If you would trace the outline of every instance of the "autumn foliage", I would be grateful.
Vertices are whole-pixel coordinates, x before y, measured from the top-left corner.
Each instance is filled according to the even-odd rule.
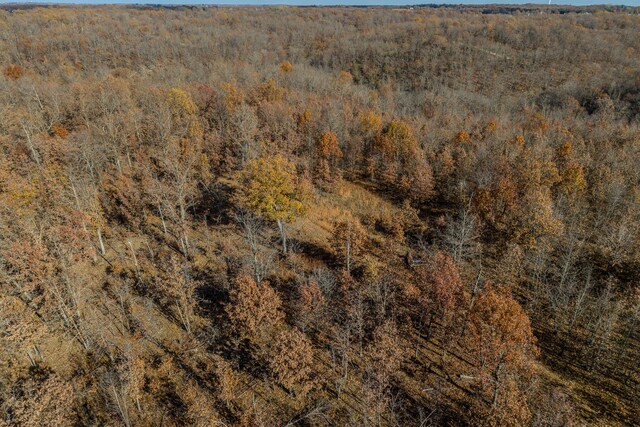
[[[282,319],[281,304],[281,300],[267,282],[256,283],[250,276],[244,276],[237,279],[233,285],[229,293],[229,303],[227,306],[227,315],[235,333],[251,338],[261,338],[264,334],[268,334],[274,326],[278,324]]]
[[[0,4],[0,426],[505,426],[640,425],[639,396],[640,250],[640,23],[637,8],[624,6],[476,5],[341,8],[337,7],[76,6]]]
[[[468,337],[474,350],[475,366],[479,382],[479,392],[483,398],[477,402],[475,415],[483,425],[494,426],[516,426],[526,424],[531,415],[526,403],[526,385],[534,375],[535,366],[532,362],[538,353],[529,319],[521,307],[506,289],[489,285],[480,294],[470,312],[469,329]]]

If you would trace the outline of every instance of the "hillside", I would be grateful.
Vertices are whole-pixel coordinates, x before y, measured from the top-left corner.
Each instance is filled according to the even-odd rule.
[[[583,426],[634,426],[640,424],[640,27],[638,9],[618,7],[483,6],[392,8],[25,6],[0,7],[0,426]]]

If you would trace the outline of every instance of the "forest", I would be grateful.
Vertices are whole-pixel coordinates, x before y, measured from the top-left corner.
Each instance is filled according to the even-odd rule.
[[[640,7],[528,7],[262,7],[6,6],[0,9],[0,426],[249,426],[462,426],[499,427],[640,426]]]

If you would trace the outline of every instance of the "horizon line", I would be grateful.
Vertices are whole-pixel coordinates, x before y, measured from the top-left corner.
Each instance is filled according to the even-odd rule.
[[[91,0],[87,1],[79,0],[54,0],[44,1],[36,0],[12,1],[0,0],[0,5],[60,5],[93,6],[101,5],[160,6],[254,6],[328,7],[405,7],[450,6],[534,6],[539,7],[543,6],[586,7],[640,7],[640,2],[634,4],[589,2],[579,3],[563,0],[556,1],[552,0],[548,3],[544,0],[537,2],[528,1],[524,2],[481,2],[473,0],[461,1],[417,2],[418,3],[389,1],[376,2],[376,0],[337,2],[317,0],[313,1],[298,0],[286,1],[278,1],[246,0],[238,2],[232,0],[222,1],[193,1],[189,2],[154,0],[110,0]]]

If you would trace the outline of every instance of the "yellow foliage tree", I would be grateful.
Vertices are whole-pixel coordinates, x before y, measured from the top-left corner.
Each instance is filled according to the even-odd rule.
[[[573,146],[569,141],[557,148],[556,153],[557,161],[559,172],[559,181],[557,187],[558,192],[568,198],[573,199],[587,189],[587,183],[584,172],[584,168],[578,162],[573,154]]]
[[[259,104],[262,102],[276,102],[282,100],[285,90],[281,87],[279,87],[274,79],[269,79],[253,88],[250,94],[249,102],[252,104]]]
[[[225,107],[229,113],[232,111],[244,102],[245,97],[244,92],[240,89],[233,83],[224,83],[220,86],[224,92],[224,101]]]
[[[375,146],[379,139],[382,128],[382,119],[380,115],[372,110],[366,112],[360,113],[358,119],[358,130],[363,139],[363,143],[362,152],[366,161],[365,168],[366,166],[366,172],[371,178],[374,174],[375,170],[375,165],[373,159],[367,156],[370,153],[372,146]]]
[[[279,67],[279,68],[282,73],[290,73],[292,70],[293,72],[293,65],[288,61],[286,60],[282,62],[281,63]]]
[[[196,106],[191,97],[187,92],[179,88],[173,88],[169,90],[167,96],[167,100],[172,109],[173,114],[183,114],[185,113],[190,115],[195,114],[196,110]]]
[[[417,142],[408,124],[400,120],[392,120],[384,129],[381,137],[379,148],[383,157],[397,161],[405,160],[416,152]]]
[[[241,173],[240,178],[241,185],[236,200],[240,204],[266,219],[277,223],[282,238],[283,252],[287,254],[287,238],[285,228],[285,223],[291,221],[305,212],[305,201],[307,197],[305,187],[297,178],[294,164],[278,154],[272,157],[264,157],[250,161]]]
[[[379,114],[371,110],[365,113],[361,113],[359,117],[359,129],[361,133],[367,137],[372,137],[378,135],[382,129],[382,119]]]

